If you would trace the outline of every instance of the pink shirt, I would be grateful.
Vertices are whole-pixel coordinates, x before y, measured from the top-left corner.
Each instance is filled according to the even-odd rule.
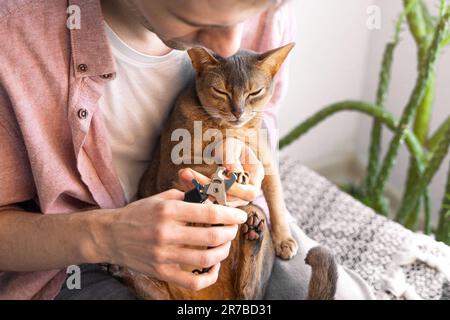
[[[104,208],[117,208],[126,205],[123,191],[113,167],[111,154],[98,105],[105,83],[115,79],[115,65],[104,30],[100,0],[0,0],[0,7],[0,140],[0,207],[31,200],[35,201],[42,214],[56,214],[73,212],[92,205]],[[257,51],[265,51],[292,41],[293,24],[292,11],[288,4],[277,10],[270,10],[247,22],[241,47]],[[38,272],[0,272],[0,299],[52,299],[59,291],[66,275],[64,269]],[[266,123],[276,140],[276,123],[279,104],[285,89],[285,72],[281,71],[277,81],[275,94],[266,111]],[[70,29],[65,26],[68,18],[67,9],[69,5],[78,5],[81,10],[81,29]]]

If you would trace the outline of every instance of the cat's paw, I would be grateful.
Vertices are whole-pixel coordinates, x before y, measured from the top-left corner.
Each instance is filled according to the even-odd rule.
[[[125,268],[122,267],[118,265],[112,264],[102,263],[104,264],[100,264],[100,267],[105,271],[115,277],[120,277],[127,273],[126,272]]]
[[[245,240],[253,241],[254,240],[262,240],[263,233],[265,226],[265,220],[259,218],[256,212],[251,212],[248,216],[246,223],[242,225],[241,230]]]
[[[292,236],[289,236],[282,239],[278,240],[274,237],[273,241],[274,245],[274,248],[277,256],[284,260],[289,260],[293,258],[297,253],[298,249],[298,245],[296,241]]]
[[[244,171],[242,172],[237,172],[233,173],[236,175],[237,179],[236,180],[237,183],[245,185],[249,183],[250,181],[250,176],[248,172]]]

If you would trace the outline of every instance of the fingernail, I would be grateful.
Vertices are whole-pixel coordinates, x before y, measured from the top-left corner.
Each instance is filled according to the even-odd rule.
[[[192,172],[192,171],[186,168],[184,169],[182,169],[179,171],[179,175],[185,179],[187,180],[191,180],[195,177],[194,176]]]
[[[240,223],[242,223],[246,222],[247,218],[247,216],[246,212],[243,211],[238,209],[240,211],[235,213],[236,218],[242,222]]]

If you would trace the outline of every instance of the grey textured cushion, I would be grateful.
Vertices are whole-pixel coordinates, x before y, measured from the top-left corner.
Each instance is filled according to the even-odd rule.
[[[411,232],[400,225],[381,216],[340,190],[330,182],[292,159],[284,158],[280,161],[280,172],[288,209],[294,219],[306,235],[332,250],[340,264],[356,272],[370,285],[378,299],[450,299],[449,285],[450,277],[450,248],[441,242],[437,242],[430,237]]]

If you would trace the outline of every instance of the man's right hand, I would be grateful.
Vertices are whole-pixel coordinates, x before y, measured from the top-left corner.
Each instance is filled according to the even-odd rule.
[[[183,202],[184,193],[178,190],[173,189],[157,195],[134,202],[123,208],[113,210],[105,215],[108,221],[107,226],[101,234],[103,239],[98,239],[100,248],[106,256],[107,262],[120,265],[165,281],[196,291],[207,287],[216,282],[220,266],[220,262],[227,258],[232,241],[236,236],[239,224],[244,223],[247,219],[246,213],[239,209],[209,204],[196,204]],[[179,265],[191,265],[199,269],[214,266],[206,273],[198,275],[181,269]],[[207,227],[186,226],[188,222],[194,223],[217,224],[222,224],[225,226]],[[214,247],[206,250],[189,248],[186,246],[193,246]]]

